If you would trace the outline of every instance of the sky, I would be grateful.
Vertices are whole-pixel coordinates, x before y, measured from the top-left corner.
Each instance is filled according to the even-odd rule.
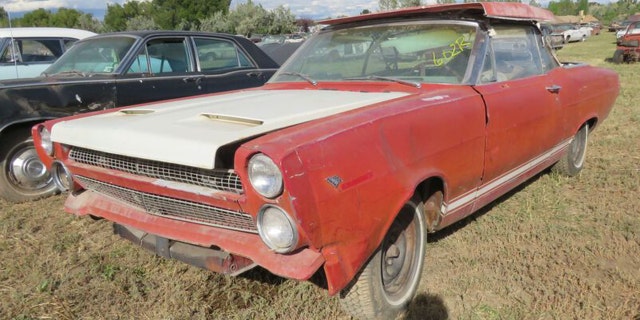
[[[378,11],[378,0],[310,0],[253,0],[253,4],[261,4],[265,9],[270,10],[282,5],[288,8],[298,18],[306,18],[317,19],[329,17],[335,17],[343,15],[359,15],[363,10]],[[107,3],[117,3],[122,4],[126,0],[113,0],[109,1],[99,0],[0,0],[0,4],[7,12],[22,12],[35,10],[41,8],[50,10],[62,7],[74,9],[86,12],[95,12],[95,10],[106,10]],[[232,0],[231,5],[232,9],[239,3],[245,3],[247,0]]]

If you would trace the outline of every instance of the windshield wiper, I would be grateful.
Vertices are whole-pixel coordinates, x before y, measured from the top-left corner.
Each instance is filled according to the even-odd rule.
[[[301,78],[307,81],[313,85],[316,86],[318,82],[307,75],[296,72],[281,72],[280,75],[287,75],[296,76]]]
[[[421,84],[418,82],[411,81],[390,77],[371,75],[369,76],[344,78],[343,80],[381,80],[394,82],[402,84],[411,86],[417,88],[421,88]]]

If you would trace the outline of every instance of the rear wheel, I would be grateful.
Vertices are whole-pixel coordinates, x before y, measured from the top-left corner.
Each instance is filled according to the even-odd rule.
[[[586,152],[588,137],[588,124],[584,124],[575,135],[564,156],[552,167],[552,171],[568,176],[575,176],[583,169]]]
[[[614,63],[619,64],[624,62],[624,54],[623,50],[616,50],[614,53],[612,60]]]
[[[344,290],[341,295],[341,303],[343,308],[356,318],[363,319],[388,318],[392,319],[404,310],[414,297],[418,287],[424,263],[424,255],[427,237],[426,225],[423,204],[418,197],[414,197],[406,203],[388,231],[381,245],[350,287]]]
[[[28,130],[20,130],[7,133],[3,138],[0,150],[0,197],[14,203],[35,200],[53,194],[57,190],[49,173],[44,165],[38,157],[34,147],[33,142]]]

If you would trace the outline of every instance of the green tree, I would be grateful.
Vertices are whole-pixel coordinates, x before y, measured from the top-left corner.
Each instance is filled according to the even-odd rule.
[[[219,0],[215,1],[209,0],[152,0],[154,21],[163,29],[197,29],[200,21],[220,11],[224,13],[228,12],[231,0]]]
[[[420,0],[399,0],[399,7],[403,8],[410,7],[414,7],[422,5]]]
[[[578,14],[581,10],[584,15],[585,15],[589,13],[589,0],[578,0],[577,4],[577,8]]]
[[[78,25],[79,19],[82,15],[82,12],[74,9],[63,8],[59,8],[55,13],[51,14],[49,24],[49,26],[61,27],[65,27],[72,28]]]
[[[235,34],[240,34],[249,37],[254,33],[268,33],[268,27],[272,18],[264,8],[260,5],[256,5],[250,0],[246,3],[238,4],[235,9],[229,12],[228,18]]]
[[[139,15],[132,18],[127,21],[126,26],[126,30],[159,30],[160,28],[154,21],[152,17],[148,16]]]
[[[99,33],[103,32],[104,28],[104,26],[101,21],[100,21],[92,16],[94,15],[88,14],[84,14],[79,17],[76,25],[74,25],[74,28],[77,28],[90,31],[97,33]]]
[[[574,15],[578,13],[577,7],[575,3],[571,0],[560,0],[557,2],[553,1],[549,3],[548,8],[548,9],[556,15]]]
[[[278,34],[291,33],[297,31],[296,21],[295,16],[291,13],[290,9],[280,5],[269,13],[271,23],[268,26],[267,33],[272,34]]]
[[[398,0],[379,0],[379,6],[380,10],[384,11],[388,10],[392,10],[398,8],[399,6]]]
[[[19,22],[19,26],[24,27],[46,27],[51,26],[50,22],[51,18],[51,11],[40,8],[40,9],[35,10],[24,14],[22,18],[18,20]]]
[[[152,3],[148,2],[129,1],[124,3],[124,5],[114,4],[107,4],[107,12],[104,18],[105,31],[122,31],[127,30],[127,23],[132,19],[139,16],[148,17],[152,17],[151,12]]]
[[[234,29],[229,20],[226,14],[220,11],[215,13],[211,16],[201,20],[199,25],[198,30],[203,31],[212,32],[216,32],[233,33]]]
[[[0,27],[8,27],[9,25],[9,19],[8,14],[3,7],[0,7]]]

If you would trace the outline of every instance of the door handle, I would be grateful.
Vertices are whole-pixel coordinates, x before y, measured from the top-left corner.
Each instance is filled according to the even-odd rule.
[[[186,77],[181,80],[185,83],[195,82],[198,86],[202,82],[202,78],[204,77],[198,76],[194,76],[190,77]]]
[[[552,93],[559,93],[559,91],[560,91],[562,87],[558,85],[554,85],[546,87],[547,91],[548,91]]]
[[[246,74],[248,77],[252,77],[257,78],[261,76],[262,76],[262,72],[258,72],[257,71],[253,72],[249,72]]]

